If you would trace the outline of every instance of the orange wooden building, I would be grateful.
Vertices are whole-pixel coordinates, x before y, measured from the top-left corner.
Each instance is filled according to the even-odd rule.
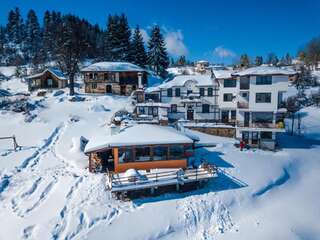
[[[194,152],[193,146],[194,142],[193,140],[181,132],[171,127],[145,124],[140,124],[127,127],[116,133],[91,139],[85,148],[85,152],[89,157],[89,170],[92,172],[106,171],[107,169],[116,173],[124,172],[129,169],[146,170],[161,168],[181,168],[186,169],[188,165],[188,159],[193,156]]]

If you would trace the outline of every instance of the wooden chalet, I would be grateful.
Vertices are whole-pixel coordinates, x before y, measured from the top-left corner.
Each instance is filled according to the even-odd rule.
[[[85,153],[89,156],[89,172],[108,171],[106,170],[116,173],[124,172],[129,169],[146,170],[161,168],[181,168],[186,169],[188,164],[188,158],[193,157],[193,140],[182,133],[170,127],[146,124],[140,124],[125,128],[117,133],[114,133],[101,139],[94,139],[90,140],[85,149]]]
[[[30,76],[26,78],[28,82],[28,87],[29,91],[32,91],[38,89],[53,89],[64,88],[66,87],[68,83],[68,79],[67,78],[62,72],[57,69],[53,68],[48,68],[43,71],[43,72]]]
[[[85,93],[110,93],[120,95],[129,95],[138,88],[142,88],[148,84],[147,77],[147,72],[143,69],[136,65],[130,63],[124,62],[98,62],[80,70],[84,77],[85,89]]]

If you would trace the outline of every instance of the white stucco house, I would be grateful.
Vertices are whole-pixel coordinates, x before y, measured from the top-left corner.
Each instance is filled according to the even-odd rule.
[[[157,94],[158,101],[169,105],[170,107],[168,114],[169,121],[175,121],[182,119],[197,123],[202,122],[206,122],[223,123],[234,127],[235,131],[235,138],[243,140],[248,144],[273,149],[276,143],[276,137],[277,133],[285,131],[283,121],[284,115],[286,111],[283,100],[283,94],[288,90],[289,78],[296,74],[294,71],[270,66],[260,66],[246,69],[241,71],[225,70],[213,70],[211,74],[197,75],[180,75],[154,88],[150,88],[147,93]]]
[[[286,112],[283,102],[283,93],[288,91],[289,77],[295,74],[295,72],[276,67],[266,66],[259,66],[246,69],[232,74],[236,79],[235,96],[234,101],[237,105],[237,111],[236,116],[237,122],[236,127],[236,137],[243,140],[248,143],[254,145],[259,145],[260,147],[273,148],[276,142],[276,137],[277,133],[285,131],[283,121],[284,115]]]
[[[218,84],[214,78],[210,75],[180,75],[175,77],[171,80],[163,83],[155,88],[151,88],[147,93],[157,93],[160,102],[171,105],[168,115],[168,119],[172,121],[183,119],[194,121],[219,121],[219,112],[217,99],[218,91]]]

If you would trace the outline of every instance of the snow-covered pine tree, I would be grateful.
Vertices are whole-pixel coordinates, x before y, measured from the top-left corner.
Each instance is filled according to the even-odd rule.
[[[250,66],[250,62],[249,58],[247,54],[242,54],[240,57],[240,67],[243,68],[248,68]]]
[[[119,44],[117,29],[119,21],[119,16],[115,15],[114,16],[110,15],[108,17],[107,25],[107,29],[105,34],[104,45],[104,60],[109,61],[114,61],[119,60],[118,50]]]
[[[259,66],[263,64],[263,57],[261,56],[256,56],[255,61],[255,65],[258,66]]]
[[[51,50],[52,45],[52,41],[53,41],[52,37],[51,26],[51,13],[47,10],[44,15],[43,22],[43,53],[45,54],[46,60],[49,60],[51,58],[52,48]]]
[[[292,63],[292,58],[288,52],[285,57],[285,60],[287,65],[291,65]]]
[[[272,52],[268,54],[267,57],[266,63],[270,65],[276,66],[278,64],[279,60],[275,53],[272,53]]]
[[[12,10],[10,10],[8,15],[7,26],[6,24],[6,29],[7,37],[6,35],[7,41],[8,42],[13,42],[14,40],[15,32],[14,34],[16,27],[16,21],[15,12]]]
[[[28,13],[26,23],[26,31],[25,29],[26,34],[25,43],[24,45],[25,51],[27,55],[32,61],[36,54],[39,50],[41,46],[40,26],[38,20],[38,19],[34,10],[30,10]]]
[[[131,30],[129,26],[127,18],[125,14],[121,14],[120,18],[119,16],[119,21],[117,29],[118,30],[117,32],[119,43],[118,52],[120,61],[128,61],[128,62],[132,61],[133,57],[130,53],[131,45],[130,39],[131,37]]]
[[[143,38],[138,25],[137,25],[134,31],[133,38],[132,36],[131,49],[130,54],[132,58],[132,62],[141,67],[146,67],[147,63],[147,56],[144,44]]]
[[[165,45],[164,39],[160,31],[160,27],[158,25],[154,26],[151,32],[151,37],[148,43],[148,63],[150,67],[156,74],[161,75],[165,75],[166,71],[166,69],[169,65],[169,60]]]

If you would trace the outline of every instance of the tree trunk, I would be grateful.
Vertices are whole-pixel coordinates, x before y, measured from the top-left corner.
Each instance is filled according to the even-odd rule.
[[[70,80],[69,84],[69,88],[70,92],[69,91],[70,96],[73,96],[74,94],[74,73],[71,73],[69,76],[69,82]]]
[[[293,137],[294,129],[294,121],[295,117],[293,112],[292,114],[292,129],[291,134]]]

